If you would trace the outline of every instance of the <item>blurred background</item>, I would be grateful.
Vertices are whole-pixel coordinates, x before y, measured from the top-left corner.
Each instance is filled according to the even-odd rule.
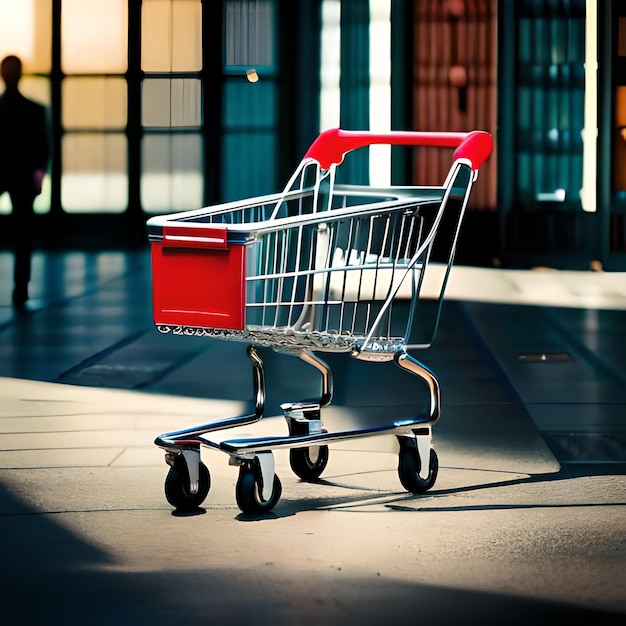
[[[138,249],[146,246],[145,222],[148,217],[279,191],[318,132],[337,125],[348,129],[463,131],[480,128],[493,133],[497,147],[475,188],[456,260],[464,264],[501,267],[622,270],[626,269],[626,5],[617,0],[217,0],[0,0],[0,55],[17,54],[24,62],[23,94],[49,106],[53,157],[42,195],[37,199],[35,233],[39,248]],[[450,157],[378,146],[349,155],[345,168],[352,181],[373,185],[389,183],[440,184],[447,170]],[[0,199],[0,247],[9,245],[3,224],[12,210],[6,193]]]

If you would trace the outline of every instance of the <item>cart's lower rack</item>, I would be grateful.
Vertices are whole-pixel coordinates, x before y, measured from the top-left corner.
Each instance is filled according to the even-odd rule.
[[[292,329],[265,327],[252,327],[242,330],[217,329],[176,325],[157,325],[157,330],[163,334],[203,337],[252,343],[258,346],[270,347],[275,350],[300,352],[304,350],[332,352],[350,352],[357,351],[366,338],[348,333],[311,331],[297,331]],[[385,337],[368,341],[366,352],[372,360],[392,360],[395,354],[404,348],[405,342],[404,337]]]
[[[371,436],[379,436],[383,434],[403,434],[407,436],[429,435],[430,427],[416,428],[414,427],[426,424],[431,425],[425,415],[422,419],[396,421],[388,425],[383,425],[367,428],[329,432],[319,432],[298,436],[290,435],[280,436],[250,437],[228,440],[217,443],[201,435],[194,437],[185,436],[184,445],[198,444],[220,450],[235,456],[251,453],[267,452],[273,449],[288,449],[306,447],[311,445],[324,444],[346,440]],[[163,435],[154,442],[159,446],[165,448],[172,445],[182,445],[175,438],[169,439],[167,435]],[[256,418],[242,422],[241,425],[256,421]],[[225,428],[222,423],[221,428]]]

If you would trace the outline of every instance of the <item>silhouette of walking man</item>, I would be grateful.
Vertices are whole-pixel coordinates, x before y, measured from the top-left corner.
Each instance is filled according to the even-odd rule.
[[[11,55],[4,58],[0,65],[0,73],[5,85],[5,91],[0,97],[0,195],[6,191],[10,196],[12,207],[11,219],[13,232],[14,260],[14,280],[13,303],[15,307],[23,307],[28,298],[28,284],[31,272],[33,205],[36,196],[40,194],[49,159],[49,140],[46,107],[24,97],[17,88],[22,75],[22,63],[18,57]]]

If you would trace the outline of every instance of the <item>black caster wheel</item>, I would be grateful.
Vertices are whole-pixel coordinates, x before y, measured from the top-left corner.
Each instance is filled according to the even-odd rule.
[[[290,463],[292,471],[303,481],[314,481],[318,479],[326,467],[328,462],[329,454],[329,449],[326,445],[301,448],[292,448],[290,451]]]
[[[273,509],[278,502],[282,493],[282,486],[280,480],[275,473],[272,492],[268,500],[263,499],[260,481],[255,472],[250,466],[241,465],[238,480],[236,486],[236,501],[241,511],[246,514],[257,514],[267,512]]]
[[[402,485],[406,490],[414,494],[420,494],[426,492],[435,484],[438,472],[439,463],[437,455],[434,449],[430,448],[429,471],[427,478],[423,478],[419,473],[421,469],[421,460],[414,440],[410,440],[407,444],[401,444],[398,467],[399,478]]]
[[[165,483],[165,493],[167,501],[178,510],[183,511],[190,511],[199,507],[208,495],[211,483],[209,470],[204,463],[200,462],[199,469],[199,484],[197,493],[191,494],[189,490],[189,481],[187,469],[185,462],[181,460],[176,462],[170,468]]]

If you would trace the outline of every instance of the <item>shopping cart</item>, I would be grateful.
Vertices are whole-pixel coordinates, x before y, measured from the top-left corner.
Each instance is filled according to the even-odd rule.
[[[254,412],[160,435],[154,443],[164,450],[169,470],[164,486],[168,503],[180,510],[196,509],[209,493],[211,478],[200,452],[202,446],[224,452],[240,468],[234,495],[241,512],[253,514],[271,510],[278,502],[283,488],[275,470],[273,450],[288,449],[291,469],[303,481],[316,481],[329,461],[329,443],[348,439],[393,434],[399,442],[398,476],[404,489],[418,495],[435,485],[439,462],[432,444],[432,427],[440,417],[440,386],[436,375],[408,352],[428,347],[434,336],[461,222],[479,168],[492,152],[492,135],[482,131],[463,133],[401,132],[378,133],[333,129],[318,135],[282,193],[152,218],[147,222],[152,258],[154,322],[159,332],[246,342],[253,372]],[[323,425],[323,409],[333,401],[332,370],[316,353],[348,353],[357,360],[392,362],[426,382],[427,404],[417,416],[378,425],[329,432]],[[336,171],[348,152],[374,143],[453,148],[451,168],[442,186],[392,186],[387,189],[336,183]],[[288,434],[213,441],[207,435],[250,424],[264,418],[265,380],[259,345],[297,356],[318,370],[321,377],[320,399],[282,403]],[[435,251],[439,270],[434,315],[421,315],[420,291]]]

